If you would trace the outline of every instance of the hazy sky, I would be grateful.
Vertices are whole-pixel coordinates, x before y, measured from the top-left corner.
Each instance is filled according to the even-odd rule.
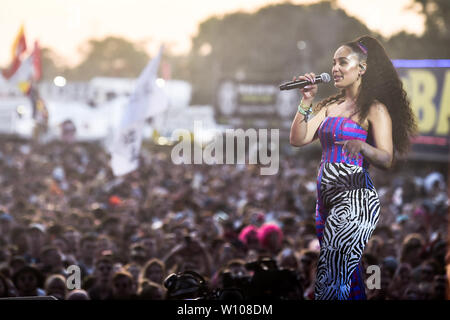
[[[21,24],[24,23],[27,42],[30,49],[37,38],[42,46],[50,47],[72,64],[78,61],[79,57],[78,51],[79,45],[89,38],[101,38],[107,35],[119,35],[135,41],[144,41],[149,52],[154,52],[161,42],[165,42],[177,53],[189,51],[191,37],[196,34],[198,23],[213,15],[220,15],[241,10],[252,12],[268,4],[280,3],[286,1],[264,0],[70,0],[0,0],[0,66],[6,66],[10,60],[10,48]],[[338,5],[346,10],[348,14],[363,20],[369,28],[388,36],[401,30],[419,34],[423,31],[424,18],[416,13],[417,9],[408,9],[413,0],[337,0]],[[319,2],[313,0],[292,0],[291,3],[306,3]]]

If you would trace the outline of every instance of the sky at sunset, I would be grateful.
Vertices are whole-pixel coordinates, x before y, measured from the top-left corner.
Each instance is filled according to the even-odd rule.
[[[164,42],[174,53],[183,53],[189,51],[191,38],[196,34],[198,24],[213,15],[222,15],[240,10],[247,12],[253,12],[264,6],[286,1],[260,0],[189,0],[57,0],[0,0],[0,65],[5,67],[10,61],[10,48],[21,24],[25,25],[25,32],[29,48],[36,39],[45,47],[50,47],[70,64],[75,64],[80,58],[78,47],[89,38],[102,38],[108,35],[115,35],[143,43],[150,53],[155,52],[160,43]],[[352,15],[365,22],[367,26],[387,37],[401,30],[419,34],[423,31],[424,19],[418,12],[417,8],[409,8],[413,0],[337,0],[338,5]],[[302,0],[293,0],[292,3],[312,3],[318,1]]]

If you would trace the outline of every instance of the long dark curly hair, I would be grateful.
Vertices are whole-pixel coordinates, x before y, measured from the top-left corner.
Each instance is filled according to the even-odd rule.
[[[354,41],[344,44],[353,50],[358,56],[361,61],[365,60],[367,64],[366,71],[362,76],[361,84],[356,102],[360,123],[366,118],[370,108],[374,101],[377,100],[386,106],[390,115],[392,122],[393,145],[396,152],[403,154],[408,152],[410,145],[410,138],[417,133],[417,123],[402,83],[391,61],[387,55],[384,48],[378,40],[369,36],[362,36]],[[344,89],[341,92],[333,96],[327,98],[321,101],[315,106],[315,112],[336,101],[342,100],[345,96]]]

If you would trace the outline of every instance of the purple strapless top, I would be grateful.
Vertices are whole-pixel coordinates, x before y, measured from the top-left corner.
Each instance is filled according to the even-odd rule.
[[[357,139],[357,140],[366,141],[368,136],[368,132],[362,128],[359,124],[349,118],[343,117],[326,117],[319,127],[318,134],[322,147],[322,155],[321,162],[345,163],[359,166],[364,168],[368,168],[369,164],[359,152],[357,157],[353,159],[345,156],[343,150],[343,145],[334,144],[337,141]]]

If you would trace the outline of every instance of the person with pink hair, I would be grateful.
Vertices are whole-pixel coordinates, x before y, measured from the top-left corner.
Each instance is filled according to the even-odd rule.
[[[249,225],[244,228],[241,231],[238,238],[247,248],[249,250],[259,250],[259,249],[258,228],[253,225]]]
[[[265,250],[272,254],[277,254],[281,247],[283,239],[283,233],[280,227],[274,223],[266,223],[258,229],[258,238],[261,249]]]

